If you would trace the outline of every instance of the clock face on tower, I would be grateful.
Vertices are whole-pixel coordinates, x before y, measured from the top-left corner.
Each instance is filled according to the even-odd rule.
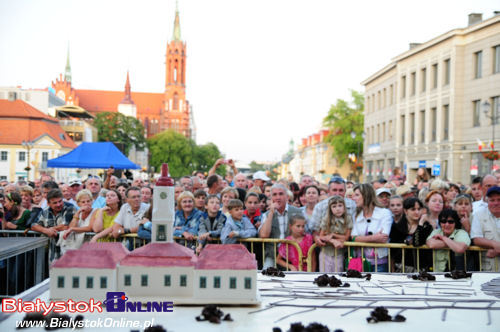
[[[64,91],[62,90],[60,90],[56,93],[57,97],[58,97],[63,100],[65,101],[66,100]]]

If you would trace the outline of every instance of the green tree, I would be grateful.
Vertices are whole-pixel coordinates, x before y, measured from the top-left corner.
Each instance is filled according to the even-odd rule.
[[[364,118],[363,114],[364,108],[364,97],[361,93],[351,89],[351,95],[352,99],[350,103],[341,99],[337,99],[336,103],[332,105],[327,115],[322,122],[330,129],[330,133],[325,139],[333,148],[333,155],[341,165],[347,160],[349,154],[354,154],[358,155],[358,149],[360,156],[363,152],[363,138]],[[357,134],[353,140],[351,133]],[[362,157],[358,156],[358,161]]]
[[[194,141],[172,130],[168,130],[155,135],[147,141],[151,156],[150,164],[155,167],[156,171],[160,169],[162,163],[168,163],[170,173],[172,177],[180,177],[186,175],[191,175],[193,171],[200,170],[204,172],[210,169],[217,159],[221,158],[221,154],[217,146],[213,143],[209,143],[200,146],[196,145]]]
[[[250,167],[250,173],[253,173],[258,171],[262,171],[266,170],[266,169],[265,165],[257,163],[256,161],[251,161],[249,165]]]
[[[97,114],[93,124],[98,131],[98,141],[106,141],[122,143],[124,144],[124,150],[126,156],[131,148],[134,144],[138,150],[142,150],[146,146],[145,133],[144,127],[140,121],[133,117],[127,116],[117,112],[104,112]]]

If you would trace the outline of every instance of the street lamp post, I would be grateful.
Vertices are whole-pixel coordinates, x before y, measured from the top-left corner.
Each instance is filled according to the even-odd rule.
[[[485,116],[491,120],[492,130],[492,139],[491,144],[490,146],[492,151],[494,150],[495,134],[495,126],[497,121],[500,116],[500,102],[497,101],[493,108],[488,101],[484,101],[482,105],[483,113],[484,111]],[[491,163],[490,172],[493,168],[493,165],[494,161],[492,160],[491,159]],[[491,110],[491,115],[490,112],[490,108]]]
[[[23,140],[21,145],[27,149],[27,165],[25,169],[27,173],[27,181],[29,181],[29,172],[31,168],[30,165],[30,151],[33,146],[34,146],[34,143],[30,141],[27,141]]]

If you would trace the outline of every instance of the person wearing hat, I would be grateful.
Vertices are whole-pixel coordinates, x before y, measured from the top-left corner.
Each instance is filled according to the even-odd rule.
[[[408,185],[402,185],[396,188],[396,195],[403,197],[403,201],[404,200],[408,198],[415,197],[415,195],[410,186]]]
[[[377,189],[376,190],[376,195],[379,202],[383,207],[388,208],[389,208],[390,202],[391,193],[389,189],[387,188],[381,187]]]
[[[489,188],[486,194],[487,200],[487,208],[483,209],[473,210],[473,213],[471,227],[471,237],[475,245],[476,245],[489,250],[481,253],[481,271],[494,271],[499,272],[500,268],[500,199],[500,186],[494,186]]]
[[[78,178],[72,178],[68,183],[68,184],[71,189],[72,196],[73,200],[78,192],[83,189],[81,180]]]
[[[264,192],[264,184],[269,181],[271,180],[266,174],[264,171],[258,171],[253,174],[254,186],[256,186],[260,188],[262,192],[263,194]]]

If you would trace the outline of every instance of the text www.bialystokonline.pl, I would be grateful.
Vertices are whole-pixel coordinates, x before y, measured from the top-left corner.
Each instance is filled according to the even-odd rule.
[[[99,318],[95,320],[86,319],[80,320],[74,320],[72,317],[70,320],[66,320],[59,318],[51,318],[50,320],[32,321],[23,320],[21,321],[16,321],[16,329],[23,328],[34,328],[38,327],[43,328],[49,327],[50,328],[70,328],[72,329],[83,328],[134,328],[144,329],[154,325],[154,317],[150,320],[130,320],[123,318],[118,319],[112,318]]]

